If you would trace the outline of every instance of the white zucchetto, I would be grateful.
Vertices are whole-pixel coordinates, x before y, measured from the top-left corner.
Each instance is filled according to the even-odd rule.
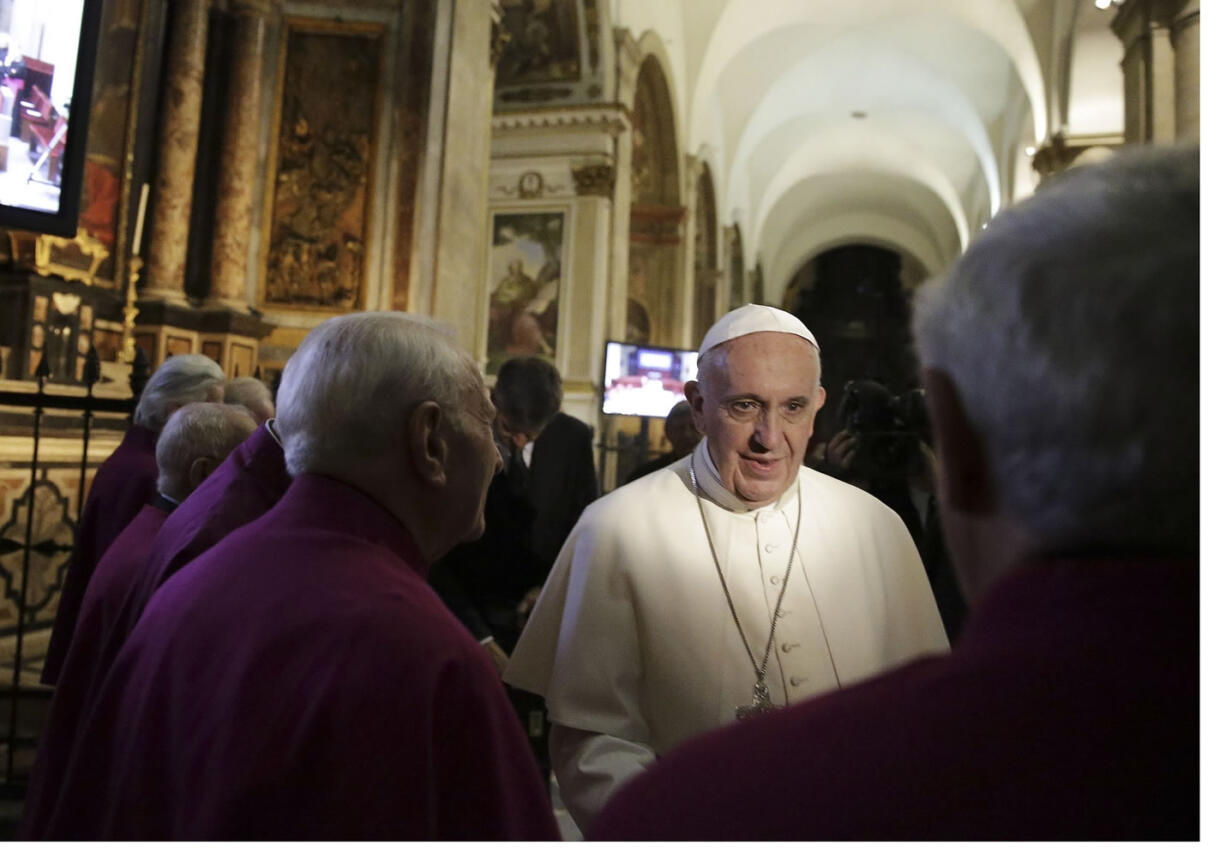
[[[798,318],[783,310],[773,307],[754,304],[747,304],[726,314],[711,327],[703,338],[699,351],[700,358],[711,349],[727,341],[753,333],[766,332],[776,332],[793,334],[804,339],[820,351],[818,344],[812,333]]]

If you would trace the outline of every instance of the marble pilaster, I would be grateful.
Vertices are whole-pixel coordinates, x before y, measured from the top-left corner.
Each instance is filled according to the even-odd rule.
[[[616,105],[596,104],[498,112],[494,117],[488,202],[493,216],[518,212],[559,211],[564,214],[561,287],[558,299],[557,349],[554,358],[564,382],[566,412],[599,426],[599,399],[596,393],[602,381],[604,343],[615,323],[624,326],[624,285],[620,305],[613,296],[611,265],[616,256],[610,252],[616,199],[624,192],[628,173],[618,173],[619,149],[629,127],[629,115]],[[488,353],[489,294],[493,279],[485,285],[479,322],[482,332],[480,355]],[[609,319],[614,313],[621,314],[618,323]]]
[[[483,333],[476,320],[484,309],[485,253],[477,249],[487,245],[487,190],[490,166],[490,117],[492,112],[494,71],[491,65],[491,30],[501,16],[490,0],[440,0],[439,39],[449,39],[449,44],[434,47],[448,58],[445,69],[434,68],[436,76],[442,70],[444,86],[436,89],[447,102],[431,104],[431,111],[441,110],[441,123],[427,145],[439,147],[444,154],[439,170],[433,232],[434,268],[428,291],[430,314],[454,325],[460,342],[476,353]]]
[[[1175,57],[1175,131],[1177,139],[1183,141],[1199,141],[1200,71],[1200,19],[1199,0],[1184,0],[1172,17],[1170,31]]]
[[[1119,8],[1110,24],[1125,48],[1121,65],[1124,77],[1125,141],[1129,143],[1170,143],[1178,140],[1197,140],[1199,136],[1199,0],[1132,0]]]
[[[265,37],[273,4],[268,0],[237,0],[230,5],[235,21],[232,61],[226,103],[226,122],[220,161],[219,190],[215,212],[211,266],[210,303],[244,311],[249,303],[247,294],[248,256],[256,192],[260,128],[251,118],[260,115],[262,67]]]
[[[207,33],[209,0],[183,0],[171,5],[171,18],[167,48],[167,65],[163,98],[157,175],[155,181],[152,233],[143,297],[185,305],[184,280],[200,119]]]

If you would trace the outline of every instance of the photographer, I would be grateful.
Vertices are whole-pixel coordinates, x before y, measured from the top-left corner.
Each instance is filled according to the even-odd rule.
[[[935,456],[928,440],[930,434],[922,389],[896,397],[881,383],[865,379],[847,382],[837,412],[840,429],[825,446],[824,457],[811,465],[819,470],[865,490],[894,510],[908,529],[922,558],[948,638],[953,642],[962,625],[967,607],[958,589],[951,564],[946,553],[935,496]]]

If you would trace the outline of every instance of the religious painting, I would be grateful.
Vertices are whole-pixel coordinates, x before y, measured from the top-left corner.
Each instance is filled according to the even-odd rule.
[[[496,74],[496,86],[565,81],[577,81],[580,77],[580,30],[577,0],[501,0],[504,13],[502,24],[511,36],[498,62]]]
[[[493,216],[492,237],[489,261],[489,318],[487,344],[487,373],[493,375],[507,358],[515,356],[539,356],[553,360],[557,345],[558,307],[563,275],[563,246],[566,214],[562,211],[498,213]]]
[[[268,177],[261,297],[264,307],[348,312],[362,306],[367,274],[366,261],[378,115],[377,102],[382,69],[383,25],[289,18],[281,46],[280,92],[270,164],[275,164]]]

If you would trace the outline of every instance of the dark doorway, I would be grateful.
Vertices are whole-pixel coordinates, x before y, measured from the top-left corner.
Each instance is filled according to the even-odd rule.
[[[918,370],[910,333],[911,291],[904,287],[904,279],[915,281],[913,272],[904,278],[904,259],[896,252],[870,245],[852,244],[825,251],[803,266],[786,290],[791,299],[789,309],[811,329],[821,346],[823,385],[827,391],[827,403],[818,416],[816,436],[826,441],[837,431],[836,414],[845,383],[852,380],[871,379],[885,385],[896,396],[918,387]]]

